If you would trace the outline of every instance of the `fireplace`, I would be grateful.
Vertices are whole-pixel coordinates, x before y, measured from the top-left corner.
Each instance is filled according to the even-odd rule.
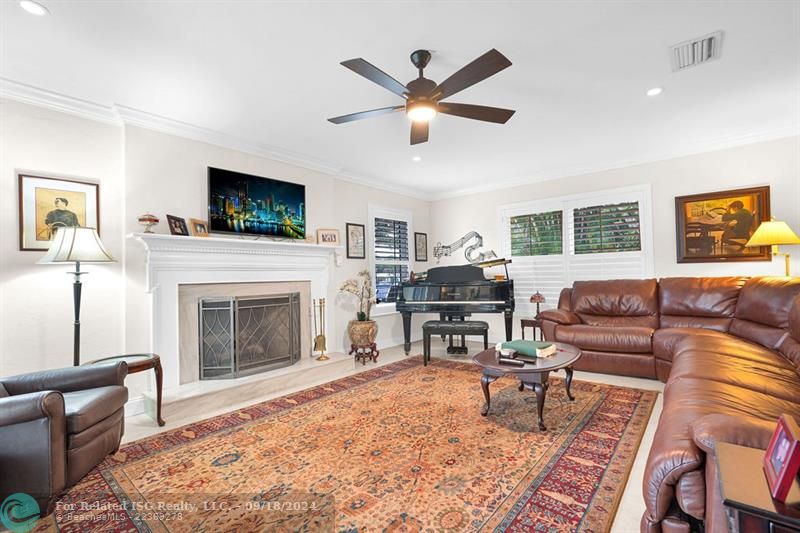
[[[286,294],[274,294],[258,296],[200,298],[199,303],[199,364],[201,380],[235,378],[291,365],[299,361],[301,351],[300,292]]]

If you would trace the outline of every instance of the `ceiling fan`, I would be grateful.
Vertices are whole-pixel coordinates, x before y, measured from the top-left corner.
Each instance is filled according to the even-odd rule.
[[[418,70],[419,77],[404,85],[362,58],[351,59],[340,63],[347,68],[390,91],[406,100],[405,104],[381,108],[349,114],[328,119],[331,123],[340,124],[404,110],[412,122],[410,140],[411,145],[427,142],[429,134],[429,121],[439,113],[447,114],[472,119],[503,124],[507,122],[516,111],[512,110],[486,106],[445,102],[443,100],[509,67],[512,63],[496,49],[492,49],[465,66],[439,84],[424,77],[423,71],[431,59],[431,53],[427,50],[415,50],[410,57],[411,61]]]

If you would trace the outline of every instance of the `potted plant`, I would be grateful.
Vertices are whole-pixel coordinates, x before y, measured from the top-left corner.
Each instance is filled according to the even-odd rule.
[[[370,319],[371,308],[375,301],[375,294],[372,283],[372,276],[368,270],[364,270],[359,273],[357,278],[352,278],[345,281],[340,288],[340,293],[350,294],[354,296],[358,299],[359,305],[355,320],[351,320],[348,326],[348,334],[351,340],[352,345],[357,346],[362,346],[374,344],[377,335],[378,329],[377,323]]]

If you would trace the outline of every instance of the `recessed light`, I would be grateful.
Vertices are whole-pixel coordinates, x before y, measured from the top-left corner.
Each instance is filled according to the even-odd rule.
[[[648,90],[647,89],[646,95],[651,97],[660,95],[663,91],[663,88],[659,87],[655,87]]]
[[[31,14],[38,16],[44,16],[49,14],[49,10],[43,5],[39,3],[32,0],[20,0],[19,5],[26,11]]]
[[[416,162],[420,162],[422,159],[422,157],[420,156],[413,156],[412,159],[412,161]]]

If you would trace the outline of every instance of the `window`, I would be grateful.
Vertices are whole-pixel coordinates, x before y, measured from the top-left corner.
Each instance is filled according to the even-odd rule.
[[[562,228],[563,212],[559,210],[540,213],[516,216],[511,218],[510,223],[511,256],[562,255]]]
[[[514,259],[507,267],[515,285],[516,300],[522,312],[533,312],[535,308],[528,303],[531,294],[539,290],[547,299],[545,307],[556,307],[560,290],[578,280],[603,279],[644,278],[653,275],[650,198],[650,186],[638,186],[592,193],[541,200],[499,207],[498,213],[504,239],[502,245],[503,255]]]
[[[574,232],[573,236],[574,254],[586,254],[612,252],[641,251],[641,242],[639,212],[639,201],[605,205],[598,205],[574,209],[573,215]]]
[[[372,257],[377,303],[393,303],[397,296],[397,285],[409,279],[410,267],[409,239],[411,218],[409,213],[381,208],[371,208],[371,215]]]

